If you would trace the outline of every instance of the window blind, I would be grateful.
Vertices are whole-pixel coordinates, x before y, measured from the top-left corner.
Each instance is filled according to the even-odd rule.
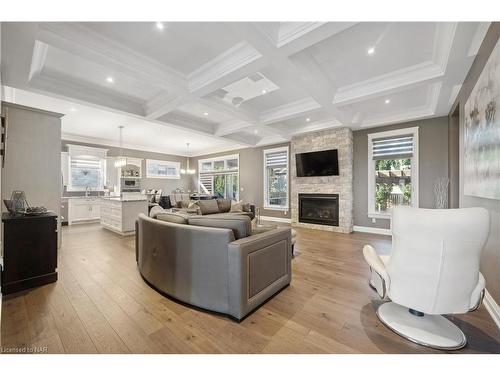
[[[286,150],[282,151],[270,152],[265,154],[265,165],[268,166],[287,166],[288,154]]]
[[[385,159],[395,159],[408,158],[413,156],[413,152],[414,142],[412,134],[407,136],[402,136],[390,138],[384,138],[374,139],[372,142],[372,156],[374,160]]]

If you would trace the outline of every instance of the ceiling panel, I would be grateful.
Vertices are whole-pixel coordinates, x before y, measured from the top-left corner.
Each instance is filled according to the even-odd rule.
[[[163,22],[164,28],[160,31],[156,26],[156,22],[90,22],[83,25],[115,41],[122,43],[138,52],[174,69],[184,74],[190,73],[239,42],[238,38],[231,30],[231,26],[226,23],[212,22]]]

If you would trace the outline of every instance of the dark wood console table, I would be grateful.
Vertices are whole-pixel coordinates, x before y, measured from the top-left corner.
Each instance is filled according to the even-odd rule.
[[[3,268],[1,274],[1,291],[5,295],[57,281],[57,214],[49,213],[37,216],[15,216],[5,213],[1,215],[4,228]]]

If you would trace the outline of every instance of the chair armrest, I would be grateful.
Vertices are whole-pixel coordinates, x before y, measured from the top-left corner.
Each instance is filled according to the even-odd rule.
[[[366,261],[370,267],[373,272],[380,278],[381,282],[381,288],[374,286],[382,299],[386,298],[390,285],[390,279],[388,274],[384,263],[377,253],[373,247],[369,245],[365,245],[363,249],[363,254]]]

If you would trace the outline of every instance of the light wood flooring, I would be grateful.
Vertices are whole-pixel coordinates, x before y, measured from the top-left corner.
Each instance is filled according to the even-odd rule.
[[[390,248],[390,237],[358,233],[347,235],[303,229],[299,229],[296,247],[297,256],[293,259],[293,277],[291,285],[240,323],[221,316],[196,310],[179,304],[160,295],[144,283],[136,269],[133,237],[123,238],[103,229],[97,224],[65,227],[63,231],[63,244],[59,256],[59,282],[4,298],[2,306],[1,333],[1,344],[4,348],[21,347],[46,347],[50,353],[340,353],[439,353],[404,340],[384,327],[376,318],[375,309],[379,302],[375,293],[367,286],[369,270],[362,257],[362,246],[368,242],[386,253]],[[452,318],[468,336],[468,346],[457,353],[477,353],[500,352],[500,332],[482,306],[475,312]]]

